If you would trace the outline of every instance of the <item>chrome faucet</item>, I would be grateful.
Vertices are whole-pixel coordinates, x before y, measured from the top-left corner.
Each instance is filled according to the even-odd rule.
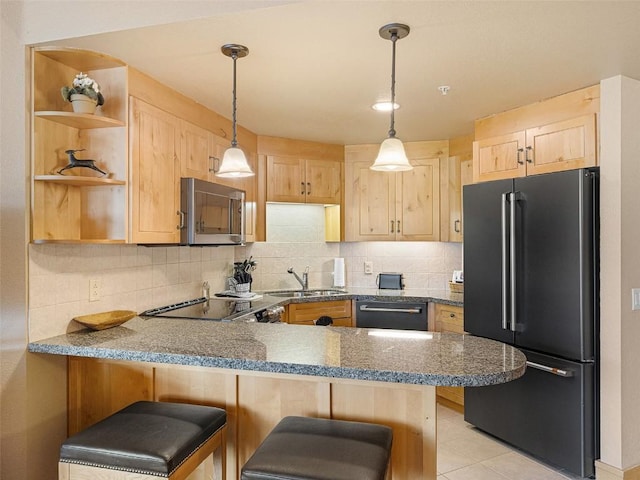
[[[308,282],[309,266],[306,266],[305,270],[302,275],[302,279],[293,269],[293,267],[290,267],[287,271],[288,273],[293,274],[297,281],[301,284],[303,291],[309,290],[308,289]]]

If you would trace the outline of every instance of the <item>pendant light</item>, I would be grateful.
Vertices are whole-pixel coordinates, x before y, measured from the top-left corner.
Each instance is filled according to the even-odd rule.
[[[390,128],[388,133],[389,137],[382,142],[378,155],[373,165],[369,166],[371,170],[395,172],[396,171],[407,171],[413,168],[409,162],[405,152],[404,147],[400,139],[396,138],[394,111],[392,107],[391,112]],[[410,30],[409,26],[397,23],[393,23],[384,26],[379,29],[379,35],[384,39],[392,41],[392,64],[391,87],[391,97],[390,101],[391,105],[395,105],[395,71],[396,41],[405,37],[409,34]]]
[[[244,46],[235,44],[226,44],[221,47],[221,50],[224,55],[233,59],[233,85],[232,120],[233,136],[230,148],[225,151],[223,157],[221,164],[215,175],[219,177],[228,177],[233,178],[253,176],[254,173],[248,163],[244,152],[238,147],[237,142],[236,109],[236,63],[237,59],[247,56],[249,52],[248,48]]]

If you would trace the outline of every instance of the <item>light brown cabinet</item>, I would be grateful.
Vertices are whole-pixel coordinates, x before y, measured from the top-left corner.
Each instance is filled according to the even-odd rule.
[[[517,177],[593,166],[597,165],[597,115],[599,111],[599,86],[593,86],[476,121],[475,138],[473,156],[473,181],[478,182]]]
[[[181,142],[180,132],[181,127],[179,118],[131,96],[131,117],[130,126],[131,148],[131,238],[133,243],[151,244],[158,243],[178,243],[180,239],[179,221],[180,197],[180,163],[179,158]]]
[[[443,332],[464,333],[464,317],[463,308],[455,306],[443,304],[435,304],[434,312],[435,322],[433,330],[437,332]],[[464,405],[464,387],[457,387],[439,386],[435,388],[437,396],[441,397],[461,406]]]
[[[33,242],[96,243],[124,243],[127,238],[126,209],[127,181],[128,172],[126,123],[127,119],[127,67],[117,59],[93,52],[69,48],[39,47],[32,50],[32,135],[33,143],[31,163],[32,179],[32,195],[31,238]],[[106,101],[94,114],[74,113],[70,103],[63,100],[60,91],[62,86],[71,85],[74,77],[82,71],[98,82]],[[68,150],[85,150],[75,154],[76,159],[93,159],[97,167],[106,172],[106,177],[89,168],[75,168],[59,173],[69,162]]]
[[[474,143],[474,157],[476,161],[477,172],[475,172],[476,181],[484,181],[560,171],[596,165],[596,130],[595,113],[583,116],[501,136],[480,140]]]
[[[295,156],[267,155],[267,201],[282,202],[328,204],[339,204],[341,197],[341,162],[336,160],[305,159]]]
[[[379,145],[358,145],[345,147],[345,241],[380,241],[399,240],[436,241],[440,240],[440,163],[447,158],[447,142],[412,142],[404,145],[413,168],[411,171],[393,173],[374,171],[369,168],[375,159]]]
[[[443,230],[441,236],[441,241],[456,242],[463,242],[463,236],[463,186],[473,182],[473,134],[467,136],[457,137],[449,140],[449,156],[446,170],[443,176],[446,182],[445,194],[441,196],[443,201],[441,206]]]
[[[330,316],[333,320],[333,326],[352,326],[352,300],[339,300],[337,301],[328,301],[304,303],[292,303],[287,306],[287,322],[292,324],[311,325],[315,325],[315,321],[322,316]]]

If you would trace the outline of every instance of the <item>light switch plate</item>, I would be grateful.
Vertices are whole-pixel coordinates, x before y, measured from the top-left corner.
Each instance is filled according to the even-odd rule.
[[[632,291],[632,310],[640,310],[640,288],[633,288]]]
[[[373,262],[371,261],[365,261],[364,264],[364,273],[368,275],[372,274],[373,272]]]

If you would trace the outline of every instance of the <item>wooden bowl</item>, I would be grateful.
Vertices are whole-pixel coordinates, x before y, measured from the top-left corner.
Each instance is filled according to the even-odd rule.
[[[136,312],[127,310],[116,310],[111,311],[81,316],[73,318],[73,320],[93,330],[101,330],[121,325],[132,318],[138,315]]]

